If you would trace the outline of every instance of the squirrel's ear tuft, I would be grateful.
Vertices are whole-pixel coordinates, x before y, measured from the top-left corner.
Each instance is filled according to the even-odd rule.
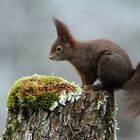
[[[68,28],[66,24],[65,24],[61,21],[54,17],[53,20],[56,27],[58,38],[59,38],[64,41],[70,41],[72,37]]]

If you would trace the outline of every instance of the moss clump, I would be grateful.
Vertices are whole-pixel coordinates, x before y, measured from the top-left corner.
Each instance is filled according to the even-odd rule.
[[[81,92],[81,91],[80,87],[71,83],[70,83],[63,79],[58,77],[50,76],[33,75],[33,76],[24,77],[16,81],[9,91],[9,95],[7,103],[7,107],[9,111],[15,111],[19,109],[17,108],[31,108],[37,110],[47,109],[53,110],[58,104],[61,97],[63,97],[63,98],[65,97],[61,95],[65,95],[66,96],[65,100],[73,96],[74,98],[75,99],[80,96]],[[69,95],[71,94],[72,96]]]

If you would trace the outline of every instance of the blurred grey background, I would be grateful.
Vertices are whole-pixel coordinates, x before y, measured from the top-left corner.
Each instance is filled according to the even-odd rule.
[[[70,64],[66,62],[55,62],[48,59],[48,56],[51,45],[56,37],[56,31],[52,21],[52,17],[56,17],[62,20],[67,23],[71,30],[74,35],[82,40],[101,38],[106,38],[111,40],[115,42],[125,49],[129,55],[134,65],[134,68],[140,59],[140,1],[138,0],[77,0],[72,0],[68,1],[64,0],[0,0],[0,137],[4,130],[7,112],[6,107],[6,99],[8,94],[8,90],[15,80],[23,76],[32,75],[36,73],[49,75],[55,71],[55,76],[60,76],[70,81],[74,81],[80,84],[80,80],[78,75]],[[117,132],[119,140],[140,140],[140,116],[134,120],[128,118],[123,115],[121,109],[123,109],[123,105],[120,105],[122,101],[117,93],[116,97],[118,102],[119,107],[118,116],[118,127],[121,128]]]

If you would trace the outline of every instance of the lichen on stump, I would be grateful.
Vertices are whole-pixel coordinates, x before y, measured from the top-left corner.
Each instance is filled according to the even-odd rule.
[[[63,79],[58,77],[34,75],[32,76],[24,77],[16,81],[9,91],[9,95],[7,103],[8,113],[7,123],[2,139],[5,140],[67,140],[112,140],[116,139],[116,133],[117,123],[115,119],[116,110],[113,97],[109,93],[105,91],[101,91],[95,92],[91,89],[82,93],[82,89],[78,86]]]

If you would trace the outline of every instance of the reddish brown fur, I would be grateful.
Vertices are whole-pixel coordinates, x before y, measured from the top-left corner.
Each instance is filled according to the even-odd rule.
[[[79,74],[81,78],[83,86],[84,85],[89,85],[93,84],[96,80],[98,77],[101,82],[103,86],[106,90],[111,91],[118,88],[122,88],[127,90],[132,91],[138,95],[139,95],[139,98],[138,103],[140,104],[140,81],[139,83],[138,81],[140,78],[140,66],[138,66],[135,72],[135,74],[130,60],[128,56],[124,50],[122,49],[116,44],[108,40],[104,39],[93,40],[84,42],[76,40],[71,34],[67,26],[61,21],[55,18],[54,21],[57,31],[58,38],[56,40],[52,46],[50,54],[50,58],[54,60],[60,61],[61,60],[66,60],[68,61],[75,67]],[[62,47],[61,48],[61,52],[57,50],[58,46]],[[134,94],[131,92],[129,92],[129,95]],[[138,91],[134,90],[136,86]],[[136,85],[137,81],[139,84]]]

